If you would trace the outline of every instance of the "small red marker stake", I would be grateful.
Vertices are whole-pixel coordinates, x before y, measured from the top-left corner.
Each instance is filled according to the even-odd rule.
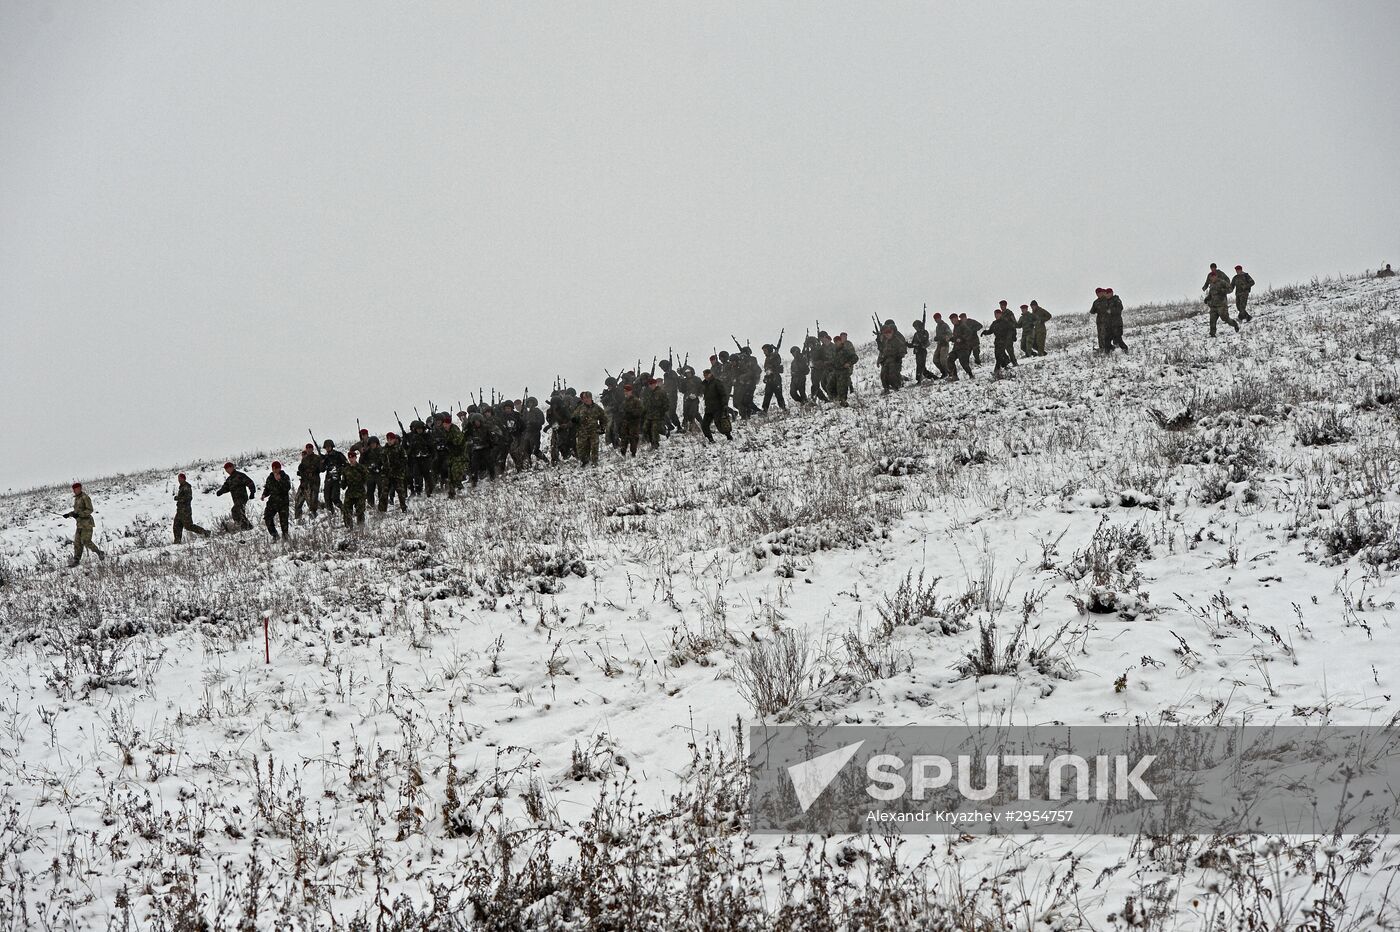
[[[270,650],[269,627],[269,619],[265,614],[263,618],[265,653],[265,663],[270,665]]]

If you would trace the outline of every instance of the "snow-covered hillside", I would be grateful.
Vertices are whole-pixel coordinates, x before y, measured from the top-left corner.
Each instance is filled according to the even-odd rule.
[[[223,928],[453,928],[476,919],[495,927],[820,927],[827,922],[874,928],[1199,928],[1262,916],[1262,928],[1307,928],[1317,900],[1337,906],[1326,928],[1377,928],[1390,919],[1392,846],[1376,839],[1023,838],[761,839],[745,834],[742,725],[754,721],[907,723],[1388,723],[1400,708],[1395,566],[1400,563],[1400,288],[1393,280],[1316,283],[1265,298],[1242,333],[1209,340],[1195,305],[1141,313],[1128,356],[1094,356],[1083,316],[1057,315],[1051,354],[992,382],[989,351],[976,379],[879,395],[866,347],[851,409],[806,408],[737,425],[733,444],[683,436],[632,459],[515,474],[453,501],[437,498],[351,534],[325,518],[277,545],[260,530],[171,547],[173,473],[88,481],[109,561],[68,570],[67,491],[46,489],[0,499],[0,638],[0,916],[12,927]],[[197,522],[212,526],[225,507],[215,462],[189,468]],[[779,644],[788,652],[790,682],[770,683],[754,674]],[[1186,429],[1164,430],[1150,412],[1191,414]],[[261,482],[270,454],[243,465]]]

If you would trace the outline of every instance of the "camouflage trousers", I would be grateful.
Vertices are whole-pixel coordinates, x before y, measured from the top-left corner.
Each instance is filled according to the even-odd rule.
[[[333,513],[339,510],[341,506],[341,492],[339,479],[335,478],[326,478],[323,484],[324,506]]]
[[[654,448],[659,446],[659,442],[664,416],[650,415],[643,419],[642,428],[642,434],[650,446]]]
[[[74,554],[72,560],[73,565],[80,563],[85,551],[90,551],[98,555],[99,559],[105,559],[105,553],[94,544],[92,539],[94,529],[90,527],[79,527],[75,530],[74,545]]]
[[[191,511],[184,509],[178,509],[173,523],[173,531],[174,543],[182,543],[183,532],[187,530],[198,535],[207,537],[209,533],[206,529],[194,523]]]
[[[598,464],[599,442],[599,437],[598,433],[579,432],[575,439],[575,455],[584,465],[594,465]]]
[[[351,527],[352,512],[358,525],[364,525],[366,512],[366,498],[362,496],[347,496],[344,502],[342,513],[345,528]]]
[[[804,403],[807,401],[806,384],[806,375],[793,375],[790,380],[789,395],[795,402]]]
[[[1235,302],[1237,311],[1238,319],[1243,322],[1248,322],[1251,318],[1246,309],[1249,297],[1249,291],[1242,291],[1237,289],[1235,295]]]
[[[1222,319],[1236,331],[1239,331],[1239,325],[1230,317],[1227,305],[1209,305],[1209,335],[1215,338],[1216,332],[1217,320]]]
[[[851,387],[851,374],[849,370],[842,368],[831,372],[831,400],[842,406],[848,406],[848,398]]]
[[[624,423],[619,430],[619,451],[625,455],[630,452],[635,457],[639,447],[641,428],[640,424],[632,423]]]
[[[1105,353],[1109,351],[1109,346],[1107,338],[1107,318],[1102,314],[1096,314],[1096,325],[1097,351],[1101,353]]]
[[[765,381],[765,390],[762,408],[764,412],[768,411],[771,404],[775,399],[780,409],[786,410],[786,404],[784,399],[782,382],[781,377]]]
[[[1045,346],[1047,333],[1044,323],[1039,323],[1034,326],[1032,341],[1032,351],[1034,355],[1041,356],[1046,356]]]
[[[381,475],[378,485],[378,511],[386,512],[391,501],[397,496],[401,511],[407,511],[407,482],[403,476],[395,476]]]
[[[308,506],[313,517],[316,515],[319,506],[320,484],[319,474],[314,477],[300,479],[295,500],[295,517],[300,520],[304,506]]]
[[[888,359],[880,362],[880,379],[882,388],[886,391],[899,389],[902,384],[902,361],[898,359]]]
[[[1027,356],[1034,355],[1033,342],[1033,326],[1023,326],[1021,330],[1020,347],[1022,356]]]
[[[934,353],[934,366],[942,376],[948,376],[953,374],[952,364],[950,358],[950,346],[946,343],[941,343],[936,346]]]
[[[927,369],[927,362],[928,352],[926,347],[920,346],[914,348],[916,385],[926,378],[935,378]]]
[[[957,368],[960,364],[970,379],[973,375],[971,361],[973,350],[971,345],[957,346],[953,350],[952,358],[949,365],[949,373],[952,380],[959,379]]]
[[[246,502],[234,501],[231,508],[230,517],[234,524],[241,529],[247,530],[252,528],[252,524],[246,515]]]
[[[827,391],[829,376],[826,370],[820,367],[812,366],[810,373],[810,393],[814,400],[831,401]]]

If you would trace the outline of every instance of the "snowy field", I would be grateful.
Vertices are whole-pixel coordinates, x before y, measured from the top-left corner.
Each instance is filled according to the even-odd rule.
[[[1243,332],[1209,340],[1200,304],[1128,312],[1128,356],[1091,354],[1087,317],[1055,307],[1050,356],[1024,362],[1010,379],[992,382],[988,339],[976,379],[879,395],[869,347],[864,347],[851,409],[805,408],[736,425],[733,444],[682,436],[626,462],[605,450],[603,469],[538,469],[380,519],[354,535],[324,517],[280,545],[257,530],[170,546],[174,470],[88,481],[108,562],[69,570],[68,490],[54,487],[0,498],[0,914],[7,929],[547,928],[1366,929],[1394,927],[1396,846],[1387,837],[760,838],[746,834],[743,726],[752,722],[1389,724],[1400,710],[1395,568],[1400,564],[1400,286],[1392,279],[1313,283],[1264,296]],[[197,521],[212,528],[222,515],[220,458],[188,467]],[[286,450],[239,461],[257,482]]]

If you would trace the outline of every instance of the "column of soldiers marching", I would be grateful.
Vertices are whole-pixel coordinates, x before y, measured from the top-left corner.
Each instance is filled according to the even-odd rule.
[[[396,431],[387,431],[382,440],[364,427],[344,453],[329,439],[305,444],[293,473],[274,460],[261,488],[232,462],[224,463],[225,480],[216,493],[230,496],[231,508],[225,527],[234,532],[253,529],[246,507],[256,497],[264,504],[263,523],[272,539],[287,539],[291,525],[324,514],[348,528],[364,525],[369,510],[408,512],[410,500],[442,494],[451,499],[480,483],[539,466],[557,466],[571,459],[586,467],[597,465],[604,443],[621,456],[637,457],[643,445],[656,450],[664,438],[699,432],[707,443],[733,439],[734,424],[786,409],[788,396],[797,404],[848,407],[858,354],[847,332],[831,335],[817,322],[816,330],[783,354],[785,331],[756,353],[731,335],[736,352],[715,349],[700,372],[670,351],[644,372],[641,362],[615,376],[605,368],[604,386],[596,398],[557,379],[543,410],[527,390],[520,400],[479,392],[457,415],[431,407],[427,419],[416,414],[406,429],[395,412]],[[1013,311],[1003,299],[986,325],[964,313],[923,313],[906,337],[893,320],[872,318],[882,395],[904,387],[903,363],[912,350],[914,385],[972,378],[981,361],[981,337],[993,336],[994,379],[1009,377],[1021,358],[1044,356],[1050,312],[1033,300]],[[1227,296],[1234,294],[1238,321],[1250,321],[1246,304],[1255,280],[1239,265],[1231,279],[1212,262],[1203,289],[1212,338],[1220,319],[1239,332],[1239,323],[1229,315]],[[1123,339],[1123,302],[1112,288],[1099,288],[1088,313],[1095,319],[1098,353],[1129,349]],[[75,483],[73,509],[64,516],[77,520],[72,561],[75,567],[88,551],[106,557],[93,543],[94,513],[91,498]],[[177,480],[173,537],[180,544],[184,533],[210,534],[192,520],[192,488],[182,472]]]

